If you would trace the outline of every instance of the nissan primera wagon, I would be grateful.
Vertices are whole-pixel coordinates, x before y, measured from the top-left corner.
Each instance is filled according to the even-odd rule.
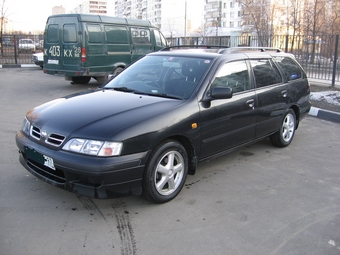
[[[166,202],[176,197],[181,190],[188,174],[194,174],[198,163],[213,157],[220,156],[242,146],[248,145],[262,139],[269,137],[273,145],[280,147],[288,146],[292,141],[300,122],[310,110],[310,87],[306,74],[292,56],[279,50],[259,48],[217,48],[203,45],[200,49],[182,48],[178,46],[166,48],[161,51],[147,55],[127,68],[104,85],[96,89],[56,99],[34,108],[26,114],[21,129],[16,136],[16,143],[19,149],[21,164],[32,174],[53,185],[78,194],[98,198],[107,198],[135,194],[142,194],[148,199],[156,203]]]

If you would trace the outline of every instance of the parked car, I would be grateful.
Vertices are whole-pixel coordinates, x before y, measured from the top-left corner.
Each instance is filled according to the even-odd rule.
[[[310,87],[306,74],[290,54],[266,49],[225,49],[201,46],[206,49],[180,49],[176,46],[167,48],[161,51],[149,54],[125,69],[106,84],[97,89],[63,97],[33,108],[26,114],[21,129],[16,136],[16,143],[19,149],[21,163],[30,173],[53,185],[83,195],[98,198],[104,198],[143,193],[146,198],[156,203],[166,202],[176,197],[184,185],[187,174],[194,174],[198,163],[269,137],[273,145],[280,147],[288,146],[292,141],[301,120],[308,114],[310,107],[309,95]]]
[[[40,53],[36,53],[32,54],[32,62],[36,64],[36,65],[41,67],[42,68],[43,68],[44,60],[43,56],[43,52],[38,52]]]
[[[35,52],[35,44],[33,40],[31,39],[20,39],[19,42],[18,48],[19,52]]]

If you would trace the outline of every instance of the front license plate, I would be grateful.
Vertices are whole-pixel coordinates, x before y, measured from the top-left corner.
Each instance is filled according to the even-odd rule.
[[[53,170],[57,170],[55,168],[53,159],[50,157],[42,154],[33,149],[29,148],[30,147],[25,147],[25,152],[28,158],[29,158],[43,165],[48,167]]]

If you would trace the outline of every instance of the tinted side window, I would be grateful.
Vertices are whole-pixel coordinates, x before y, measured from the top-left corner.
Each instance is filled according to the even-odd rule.
[[[54,25],[49,25],[47,29],[47,42],[51,43],[55,43],[59,42],[59,35],[58,37],[59,25],[57,24],[52,24]]]
[[[128,44],[128,35],[127,28],[125,27],[109,26],[105,26],[105,30],[106,40],[108,43],[117,44]]]
[[[88,41],[90,43],[102,43],[102,36],[101,29],[100,25],[87,25]]]
[[[277,68],[272,62],[270,59],[260,59],[258,60],[250,60],[251,65],[253,69],[254,74],[256,83],[256,87],[262,87],[274,84],[281,83],[282,83],[282,78]]]
[[[244,60],[242,61],[238,61],[226,63],[218,72],[218,73],[212,84],[212,87],[219,86],[229,87],[232,88],[233,93],[235,93],[245,91],[250,89],[249,75],[247,66],[245,61]]]
[[[286,78],[288,81],[302,78],[302,71],[298,64],[292,59],[288,57],[275,57],[274,60],[281,68],[282,69],[284,73]]]
[[[76,29],[76,25],[74,24],[65,24],[63,28],[63,41],[68,43],[72,43],[77,42],[76,34],[77,35]]]
[[[148,29],[144,28],[131,28],[131,30],[132,40],[133,44],[150,44],[150,31]]]

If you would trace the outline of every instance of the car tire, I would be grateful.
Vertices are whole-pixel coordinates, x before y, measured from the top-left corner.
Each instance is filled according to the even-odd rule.
[[[91,78],[92,77],[86,76],[79,76],[75,77],[72,77],[72,80],[73,84],[88,84]]]
[[[274,134],[270,136],[270,140],[273,145],[279,147],[285,147],[289,145],[292,141],[295,133],[296,127],[296,117],[295,112],[291,109],[289,109],[285,114],[281,123],[279,131]]]
[[[149,200],[155,203],[164,203],[169,201],[176,197],[184,186],[188,170],[188,158],[186,150],[179,142],[172,140],[167,140],[155,148],[150,157],[145,169],[143,181],[143,195]]]

